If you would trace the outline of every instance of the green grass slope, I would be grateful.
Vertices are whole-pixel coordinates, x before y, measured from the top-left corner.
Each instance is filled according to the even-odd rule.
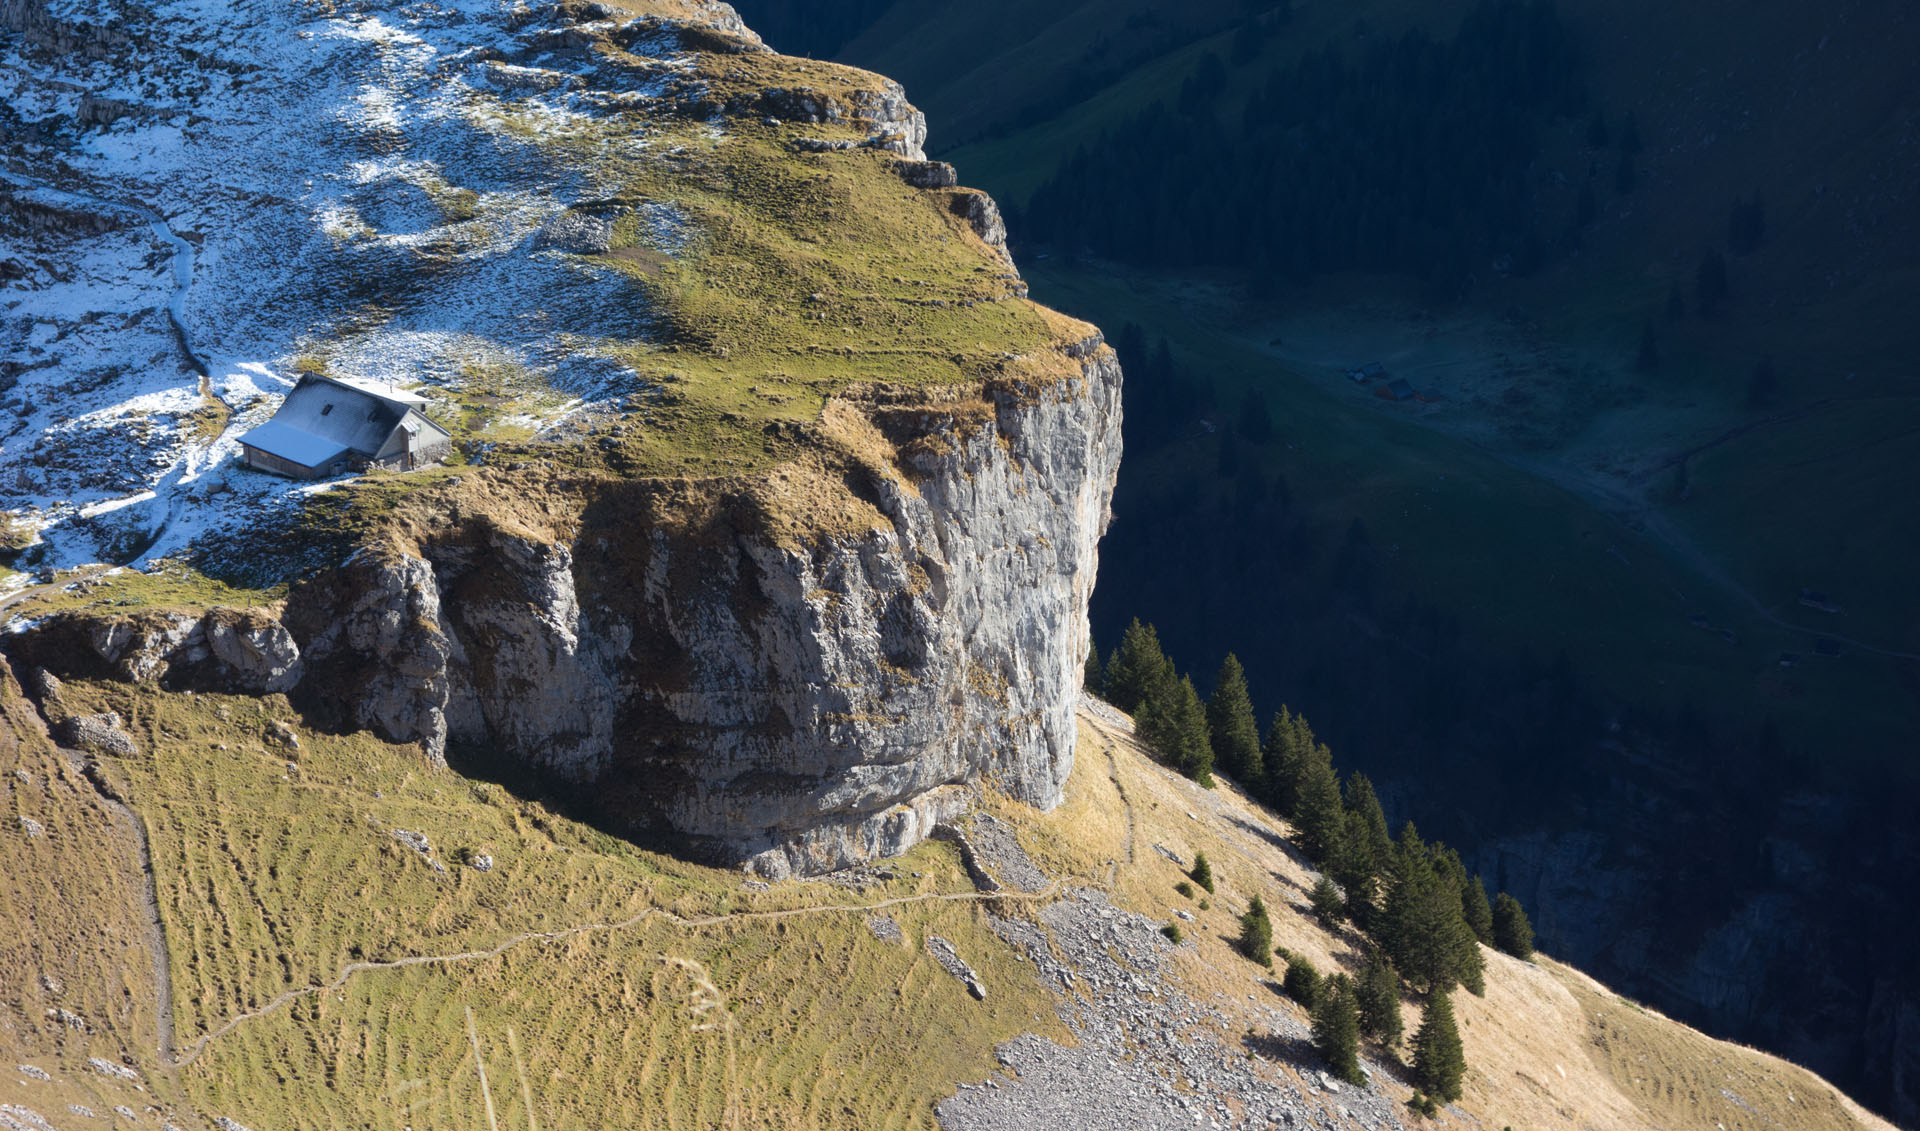
[[[1023,1031],[1070,1042],[1056,1011],[1061,992],[988,928],[986,915],[1031,916],[1067,884],[1101,887],[1116,904],[1171,921],[1177,909],[1197,916],[1173,973],[1183,993],[1220,1004],[1219,1036],[1238,1042],[1270,996],[1267,972],[1232,949],[1235,917],[1256,894],[1276,910],[1275,941],[1329,969],[1358,960],[1358,938],[1318,927],[1304,903],[1312,877],[1278,839],[1289,830],[1230,786],[1209,793],[1156,765],[1120,725],[1087,715],[1067,802],[1052,814],[987,797],[1055,884],[1037,895],[981,895],[949,845],[925,843],[862,887],[794,880],[767,887],[615,841],[540,801],[424,764],[414,749],[284,725],[281,702],[69,682],[48,711],[118,711],[138,750],[89,757],[52,748],[16,682],[8,678],[3,769],[12,805],[47,828],[47,836],[0,835],[0,893],[13,936],[0,953],[6,995],[0,1057],[20,1070],[0,1074],[0,1097],[66,1124],[67,1104],[195,1125],[217,1116],[251,1127],[931,1127],[937,1100],[994,1072],[993,1046]],[[1756,1129],[1781,1118],[1809,1131],[1881,1127],[1804,1070],[1690,1032],[1545,959],[1533,966],[1490,955],[1488,997],[1459,1002],[1471,1065],[1465,1108],[1487,1126]],[[1218,891],[1204,908],[1174,889],[1183,872],[1151,846],[1214,860]],[[949,939],[992,989],[977,1001],[927,953],[929,934]],[[101,851],[129,815],[148,833],[151,880],[136,849]],[[884,941],[866,921],[883,913],[901,928],[902,941]],[[1316,1066],[1286,1060],[1270,1066],[1282,1079],[1305,1080]],[[147,975],[160,936],[172,991]],[[147,883],[157,894],[163,937],[144,923]],[[1412,1090],[1396,1077],[1381,1086],[1402,1101]],[[101,787],[125,799],[125,814],[101,800]],[[85,1016],[83,1030],[42,1006]],[[65,767],[87,759],[92,782]]]

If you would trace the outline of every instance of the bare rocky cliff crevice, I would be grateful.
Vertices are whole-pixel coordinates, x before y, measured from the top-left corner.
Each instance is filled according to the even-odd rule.
[[[645,480],[605,485],[586,501],[573,538],[549,538],[488,515],[470,516],[411,545],[373,545],[293,591],[281,609],[119,618],[54,617],[8,644],[20,660],[70,674],[259,693],[286,692],[314,718],[415,743],[440,762],[451,744],[484,747],[556,778],[589,785],[619,819],[670,836],[695,856],[747,865],[764,876],[820,873],[903,851],[965,807],[981,783],[1045,809],[1058,803],[1073,760],[1077,696],[1088,638],[1087,610],[1120,454],[1120,368],[1097,336],[1066,349],[1064,378],[996,381],[970,390],[871,389],[834,399],[817,429],[851,456],[825,472],[789,467],[721,486]],[[782,519],[808,492],[822,496],[833,521]]]

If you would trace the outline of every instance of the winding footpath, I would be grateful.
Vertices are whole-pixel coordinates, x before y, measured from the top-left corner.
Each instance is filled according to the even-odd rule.
[[[213,382],[211,365],[203,354],[198,352],[186,323],[186,312],[197,261],[196,245],[174,231],[159,211],[137,202],[113,199],[57,187],[42,180],[0,168],[0,180],[71,204],[133,215],[146,224],[155,238],[172,249],[170,263],[172,286],[167,306],[170,326],[177,345],[188,366],[198,379],[198,391],[203,399],[219,406],[225,417],[221,426],[223,434],[235,416],[233,405],[226,401]],[[173,524],[177,505],[170,491],[165,491],[166,514],[155,528],[152,537],[131,559],[136,562],[147,557]],[[184,467],[178,463],[168,475],[177,483]],[[160,495],[164,489],[157,485],[154,494]]]
[[[184,1067],[194,1062],[210,1043],[245,1023],[271,1013],[297,999],[343,988],[355,974],[419,966],[446,965],[491,959],[526,943],[561,941],[583,933],[625,931],[657,917],[684,929],[822,914],[866,913],[900,906],[925,903],[999,901],[1037,902],[1052,899],[1061,887],[1059,879],[1053,879],[1045,890],[1031,894],[1006,891],[941,893],[898,897],[865,904],[833,904],[765,911],[749,911],[703,916],[684,916],[659,908],[648,908],[627,919],[614,922],[593,923],[547,931],[532,931],[513,935],[488,949],[413,956],[390,960],[353,962],[343,967],[332,982],[286,991],[256,1010],[240,1014],[193,1042],[184,1052],[162,1046],[161,1057],[171,1067]]]
[[[211,375],[209,364],[195,349],[184,320],[187,301],[192,282],[198,252],[192,243],[176,233],[157,211],[139,203],[111,199],[60,188],[41,180],[0,168],[0,178],[15,185],[66,201],[101,209],[132,214],[148,225],[155,237],[172,248],[171,270],[173,286],[168,305],[168,316],[177,342],[190,367],[203,381],[203,390],[209,387]]]

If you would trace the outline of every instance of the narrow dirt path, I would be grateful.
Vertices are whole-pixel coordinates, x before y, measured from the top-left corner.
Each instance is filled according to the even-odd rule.
[[[124,819],[131,830],[142,875],[142,900],[147,916],[147,927],[156,992],[156,1047],[163,1062],[172,1062],[175,1056],[174,1038],[176,1029],[173,1008],[174,997],[165,927],[158,898],[157,882],[147,830],[139,816],[103,783],[96,765],[87,767],[87,775],[95,784],[105,803]]]
[[[1136,864],[1136,818],[1132,803],[1120,778],[1116,751],[1117,743],[1114,735],[1089,714],[1081,715],[1105,743],[1104,753],[1109,763],[1109,777],[1121,801],[1126,818],[1126,833],[1124,842],[1126,863],[1130,866]]]
[[[82,567],[72,575],[60,580],[30,586],[0,596],[0,614],[15,606],[39,596],[58,591],[69,585],[94,579],[112,567],[104,564]]]
[[[194,1062],[210,1043],[251,1020],[267,1015],[299,998],[340,989],[357,973],[429,965],[447,965],[493,958],[525,943],[558,941],[593,931],[625,931],[656,917],[686,930],[724,924],[783,919],[816,914],[868,913],[887,908],[920,903],[998,901],[1036,902],[1051,899],[1061,886],[1057,878],[1041,893],[1022,893],[1005,891],[945,893],[899,897],[865,904],[830,904],[808,907],[687,917],[659,908],[649,908],[623,921],[587,924],[550,931],[524,932],[510,937],[488,949],[349,963],[332,982],[286,991],[258,1009],[232,1017],[220,1027],[194,1041],[184,1052],[172,1054],[170,1049],[162,1049],[163,1058],[170,1067],[184,1067]]]
[[[147,829],[140,817],[125,800],[119,787],[108,777],[98,761],[81,752],[62,747],[52,739],[51,730],[36,704],[32,717],[56,753],[68,760],[70,766],[90,783],[105,807],[124,822],[129,833],[134,857],[142,876],[141,900],[146,914],[146,928],[156,990],[155,1045],[162,1063],[172,1063],[175,1057],[174,1038],[176,1032],[168,945],[159,902],[157,881]]]

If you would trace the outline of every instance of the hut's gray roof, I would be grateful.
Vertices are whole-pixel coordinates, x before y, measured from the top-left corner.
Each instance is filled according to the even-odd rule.
[[[241,436],[242,442],[307,467],[317,467],[345,450],[367,457],[375,456],[410,412],[425,405],[423,398],[383,387],[307,373],[289,394],[271,421]]]
[[[347,451],[344,446],[335,441],[306,432],[275,419],[250,430],[241,437],[241,442],[303,467],[319,468]]]

